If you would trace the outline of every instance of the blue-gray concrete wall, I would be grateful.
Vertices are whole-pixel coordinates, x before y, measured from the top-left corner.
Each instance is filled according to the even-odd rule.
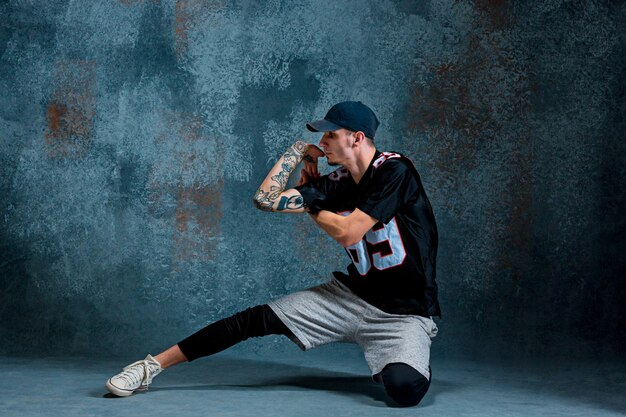
[[[306,215],[269,214],[255,210],[250,199],[270,166],[286,147],[300,137],[315,143],[319,137],[304,130],[304,122],[322,117],[331,104],[348,99],[363,100],[377,112],[382,124],[376,139],[380,149],[402,151],[415,161],[434,208],[440,231],[438,270],[443,315],[436,351],[469,354],[585,354],[622,351],[626,348],[625,220],[625,2],[544,0],[517,2],[499,0],[362,1],[72,0],[14,1],[0,3],[0,353],[142,353],[168,346],[211,320],[325,280],[332,270],[344,268],[348,261],[340,247],[318,230]]]

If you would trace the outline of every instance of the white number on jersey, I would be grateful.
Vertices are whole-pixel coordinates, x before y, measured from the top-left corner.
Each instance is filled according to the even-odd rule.
[[[403,264],[406,257],[406,251],[396,221],[395,217],[385,225],[376,229],[376,226],[368,231],[362,240],[355,244],[345,248],[351,257],[355,266],[361,275],[366,275],[373,265],[377,270],[382,270]]]
[[[401,156],[400,154],[392,152],[382,152],[379,156],[374,162],[373,164],[374,168],[377,168],[384,162],[388,159],[396,158],[400,158]]]
[[[333,181],[338,181],[345,177],[349,177],[349,171],[345,168],[339,168],[329,174],[328,178]]]

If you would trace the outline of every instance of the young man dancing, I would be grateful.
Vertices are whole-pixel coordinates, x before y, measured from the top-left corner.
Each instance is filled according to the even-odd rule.
[[[344,248],[352,261],[346,273],[335,272],[329,282],[243,311],[209,325],[158,355],[131,364],[106,382],[107,389],[117,396],[127,396],[138,390],[146,390],[156,375],[170,366],[214,354],[250,337],[278,334],[286,335],[304,351],[330,342],[351,342],[360,345],[375,381],[383,384],[388,395],[401,406],[413,406],[420,402],[430,386],[430,345],[438,330],[431,316],[440,316],[435,272],[438,237],[434,215],[418,174],[410,160],[396,152],[381,152],[376,149],[374,139],[379,123],[373,111],[361,102],[342,102],[333,106],[323,119],[306,124],[310,131],[324,133],[318,146],[298,141],[287,150],[272,168],[254,196],[255,207],[265,211],[292,213],[308,213],[321,228]],[[329,175],[319,176],[316,160],[325,156],[330,166],[341,166]],[[304,164],[298,186],[285,190],[289,176],[303,160]]]

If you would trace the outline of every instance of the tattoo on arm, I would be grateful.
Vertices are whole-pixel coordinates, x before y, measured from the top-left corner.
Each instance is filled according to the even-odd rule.
[[[301,155],[305,153],[307,145],[305,142],[301,141],[297,141],[293,146],[292,144],[293,149],[298,153]]]
[[[272,211],[272,206],[273,208],[274,202],[268,197],[269,193],[264,192],[263,190],[259,189],[256,193],[253,199],[255,206],[259,209],[265,211]]]
[[[304,207],[303,197],[297,194],[296,196],[288,197],[283,196],[278,203],[277,210],[280,211],[287,209],[298,209]]]
[[[282,166],[282,171],[280,172],[276,175],[271,178],[273,180],[281,187],[284,189],[285,185],[286,186],[289,175],[293,169],[295,168],[295,164],[294,167],[290,169],[290,167],[287,163],[283,163]]]

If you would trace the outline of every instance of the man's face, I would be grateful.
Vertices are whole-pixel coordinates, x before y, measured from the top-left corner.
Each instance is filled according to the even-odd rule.
[[[337,129],[339,130],[324,132],[319,144],[319,145],[323,150],[326,155],[328,165],[332,166],[339,165],[343,165],[343,162],[350,158],[352,155],[352,146],[353,142],[352,138],[353,132],[345,129]]]

